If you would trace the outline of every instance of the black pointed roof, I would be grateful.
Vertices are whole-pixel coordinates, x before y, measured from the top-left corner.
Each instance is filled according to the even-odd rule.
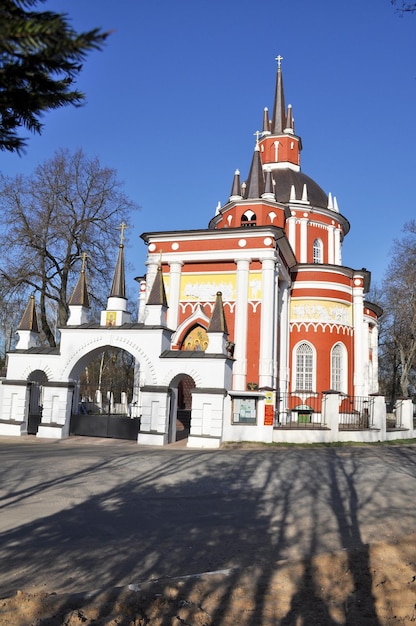
[[[124,256],[124,245],[120,243],[119,250],[112,285],[110,293],[110,297],[117,297],[126,299],[125,279]]]
[[[240,174],[239,170],[236,170],[234,176],[231,192],[230,197],[241,196],[242,191],[241,188]]]
[[[35,298],[32,294],[29,299],[17,330],[25,330],[30,331],[35,333],[39,333],[39,327],[36,309]]]
[[[163,276],[162,267],[159,265],[150,293],[148,299],[147,304],[152,305],[161,305],[167,307],[167,301],[164,283]]]
[[[283,133],[286,126],[286,112],[284,94],[283,83],[283,79],[281,69],[279,65],[277,73],[276,82],[275,97],[272,121],[271,130],[271,134],[279,134]]]
[[[228,330],[225,315],[222,299],[222,292],[218,291],[216,295],[216,299],[212,313],[211,319],[206,332],[220,332],[228,335]]]
[[[264,192],[264,177],[263,168],[262,164],[259,149],[257,144],[254,152],[248,178],[246,182],[246,187],[245,196],[243,196],[247,199],[252,198],[260,198]]]
[[[87,286],[86,275],[85,270],[81,270],[81,272],[75,287],[73,291],[69,301],[69,305],[76,305],[85,307],[90,308],[90,302],[88,290]]]

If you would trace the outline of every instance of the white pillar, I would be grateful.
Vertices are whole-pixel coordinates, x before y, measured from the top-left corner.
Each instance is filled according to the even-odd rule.
[[[289,242],[295,255],[296,255],[296,219],[295,217],[291,217],[287,219],[288,227],[288,236]]]
[[[184,262],[178,261],[180,262],[175,261],[170,263],[169,286],[169,290],[168,301],[169,307],[167,315],[167,322],[168,328],[175,330],[178,326],[180,293],[181,273],[181,268]]]
[[[233,383],[233,390],[246,390],[247,358],[247,335],[248,313],[249,268],[251,259],[236,259],[237,268],[236,289],[235,323],[234,338],[235,348],[234,352]]]
[[[334,236],[335,260],[335,264],[340,265],[342,264],[341,249],[341,232],[339,228],[336,228],[335,231]]]
[[[329,226],[328,229],[328,256],[327,256],[329,265],[330,264],[334,264],[335,262],[335,230],[334,226]]]
[[[288,281],[280,282],[279,297],[279,320],[278,320],[280,336],[279,345],[279,382],[278,387],[280,392],[284,393],[288,392],[289,386],[289,340],[290,330],[289,326],[290,300],[290,285]]]
[[[274,372],[274,361],[276,341],[275,338],[276,325],[275,321],[275,272],[276,262],[274,258],[262,259],[262,285],[261,308],[260,342],[259,361],[259,388],[275,387]]]
[[[300,221],[300,263],[307,263],[307,229],[308,219],[303,217]]]
[[[379,389],[378,376],[378,327],[376,323],[372,327],[370,335],[371,341],[372,365],[372,379],[370,382],[370,393],[378,393]]]
[[[353,317],[354,339],[354,395],[359,396],[365,395],[364,367],[363,352],[363,344],[368,347],[368,342],[364,341],[363,308],[363,302],[364,300],[362,282],[362,278],[355,278],[353,283],[359,283],[353,287]]]
[[[147,294],[146,289],[146,282],[145,278],[144,278],[140,280],[139,297],[138,320],[139,323],[143,323],[145,319],[145,314]]]

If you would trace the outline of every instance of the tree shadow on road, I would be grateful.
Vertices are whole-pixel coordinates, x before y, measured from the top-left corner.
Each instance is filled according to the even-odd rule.
[[[374,514],[380,520],[389,507],[387,484],[392,480],[391,471],[378,475],[375,487],[364,495],[366,467],[362,453],[335,450],[273,449],[206,452],[174,451],[155,454],[153,463],[150,451],[102,459],[77,470],[65,472],[53,479],[42,478],[27,487],[22,476],[20,490],[2,502],[17,514],[15,527],[0,533],[0,580],[3,596],[41,585],[49,591],[71,593],[90,591],[90,603],[99,598],[103,589],[112,589],[117,597],[129,583],[142,588],[157,579],[161,596],[186,618],[188,598],[199,598],[199,610],[206,608],[200,623],[220,625],[238,623],[242,626],[316,624],[331,626],[338,624],[379,624],[372,591],[372,574],[368,547],[361,528],[370,525]],[[69,493],[80,480],[86,480],[83,498],[65,500],[59,511],[19,524],[18,511],[24,498],[26,506],[41,497],[45,500],[56,497],[58,487]],[[346,550],[340,566],[323,570],[321,557],[337,548]],[[147,617],[155,607],[155,594],[140,593],[140,611]],[[204,584],[201,573],[223,571],[221,582]],[[67,596],[60,607],[61,612],[74,606]],[[171,624],[168,612],[166,618],[150,623]],[[375,496],[382,488],[384,498],[376,503]],[[175,578],[181,581],[175,592],[171,588]],[[102,477],[108,476],[108,488],[102,487]],[[101,488],[93,486],[99,473]],[[104,619],[107,606],[95,620]],[[120,625],[132,623],[126,615]]]

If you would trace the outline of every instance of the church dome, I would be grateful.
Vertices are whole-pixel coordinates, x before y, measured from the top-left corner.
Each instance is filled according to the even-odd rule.
[[[328,208],[328,196],[317,183],[301,171],[295,171],[290,168],[281,168],[273,170],[273,177],[275,181],[274,193],[277,201],[283,203],[288,203],[290,199],[293,199],[293,187],[295,192],[295,198],[299,201],[302,197],[305,184],[307,191],[307,198],[310,204],[317,207],[324,208]]]

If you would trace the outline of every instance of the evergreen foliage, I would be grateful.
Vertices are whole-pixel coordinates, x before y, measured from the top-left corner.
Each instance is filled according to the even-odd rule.
[[[82,63],[89,51],[101,49],[109,33],[102,32],[97,28],[86,32],[78,33],[70,27],[66,14],[60,14],[49,11],[35,11],[34,7],[45,0],[1,0],[0,5],[0,149],[8,151],[21,153],[26,145],[26,139],[18,135],[18,130],[22,127],[39,134],[43,128],[39,118],[46,112],[70,104],[78,106],[83,103],[86,95],[73,87],[74,80],[82,69]]]

